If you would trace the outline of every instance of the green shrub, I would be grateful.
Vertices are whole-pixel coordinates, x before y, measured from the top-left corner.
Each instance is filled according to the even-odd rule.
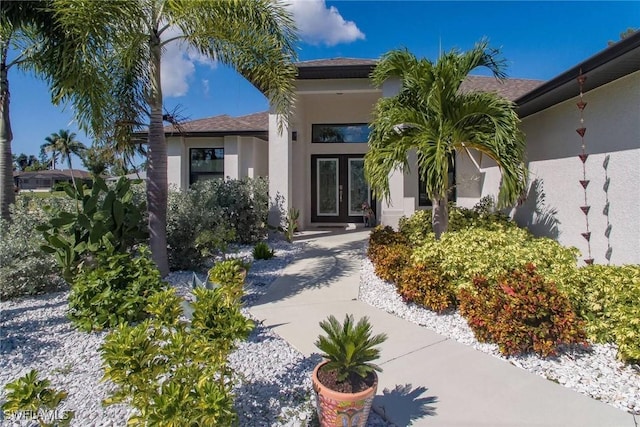
[[[192,304],[193,320],[191,327],[180,319],[183,301],[175,293],[174,288],[154,294],[146,310],[152,317],[135,326],[120,325],[107,335],[101,348],[105,377],[116,385],[116,391],[103,403],[108,404],[127,402],[140,413],[129,418],[129,424],[191,426],[235,425],[237,418],[233,408],[232,381],[233,372],[227,364],[227,358],[237,339],[246,339],[254,324],[241,315],[239,299],[224,296],[225,290],[221,287],[213,290],[199,289],[195,291],[196,301]]]
[[[95,266],[87,266],[78,273],[73,283],[69,299],[69,309],[68,316],[78,328],[85,331],[98,330],[113,327],[123,322],[128,323],[142,320],[145,316],[144,309],[150,296],[164,288],[166,284],[162,282],[160,274],[150,256],[149,249],[141,248],[139,255],[135,257],[125,253],[116,253],[111,255],[107,253],[98,255]]]
[[[269,246],[266,242],[262,241],[256,244],[253,249],[253,255],[254,259],[259,260],[266,260],[270,259],[274,257],[274,252]]]
[[[390,244],[392,245],[379,246],[376,250],[372,257],[372,261],[374,265],[374,269],[377,276],[386,281],[397,284],[404,269],[410,265],[411,261],[411,248],[406,245],[400,244]]]
[[[419,265],[412,265],[408,268],[404,269],[397,283],[397,289],[399,294],[406,301],[415,303],[436,312],[443,312],[455,306],[456,305],[455,290],[451,284],[437,267],[438,266],[418,264]]]
[[[51,382],[47,379],[41,380],[38,379],[38,372],[32,369],[30,372],[12,382],[5,385],[5,390],[7,393],[6,400],[1,407],[6,417],[10,417],[14,414],[18,415],[21,411],[30,414],[37,414],[37,420],[39,425],[43,427],[68,426],[74,415],[73,411],[58,412],[58,407],[67,397],[66,391],[59,391],[49,388]]]
[[[577,269],[577,249],[564,247],[552,239],[534,237],[526,230],[506,225],[495,224],[494,230],[478,228],[466,228],[457,232],[444,233],[440,241],[428,240],[421,246],[414,250],[413,263],[439,265],[444,275],[456,286],[470,286],[475,275],[481,275],[491,280],[495,280],[510,270],[522,267],[528,263],[534,264],[542,276],[564,288],[564,284],[572,281]]]
[[[199,268],[209,256],[222,253],[230,242],[249,243],[257,242],[265,236],[267,231],[266,222],[268,211],[268,184],[265,179],[258,179],[197,181],[185,192],[172,190],[169,195],[167,222],[167,234],[169,262],[171,270]]]
[[[577,273],[575,281],[563,288],[573,303],[579,315],[587,321],[586,330],[590,339],[597,342],[615,342],[618,346],[618,357],[626,362],[639,363],[640,357],[640,265],[612,266],[594,265],[580,268]]]
[[[18,195],[15,205],[11,206],[11,222],[0,219],[0,301],[20,296],[37,294],[58,288],[65,283],[60,274],[55,260],[52,254],[43,253],[40,247],[45,241],[42,236],[35,228],[48,221],[50,217],[48,213],[44,211],[39,203],[34,203],[30,197]]]
[[[81,182],[79,189],[66,185],[65,191],[69,198],[76,202],[76,209],[71,210],[52,207],[47,207],[52,213],[52,218],[46,223],[38,227],[47,243],[41,246],[46,253],[54,254],[55,258],[62,270],[64,279],[71,283],[85,259],[99,252],[127,252],[134,246],[147,238],[146,226],[143,220],[146,205],[134,202],[134,194],[131,187],[132,182],[123,176],[111,189],[102,178],[98,177],[94,179],[90,193]]]
[[[514,270],[503,276],[496,282],[480,276],[476,277],[473,282],[473,289],[461,289],[458,295],[460,312],[467,320],[478,341],[497,343],[503,355],[511,355],[532,351],[544,357],[555,355],[559,344],[586,344],[586,335],[583,321],[577,318],[567,297],[559,291],[553,283],[546,280],[538,273],[533,265],[529,264],[523,270]]]
[[[448,232],[454,232],[469,228],[479,228],[487,230],[497,230],[510,227],[517,227],[516,223],[510,220],[508,216],[502,213],[495,211],[495,206],[491,198],[485,196],[471,209],[449,205],[448,209],[449,215]],[[434,237],[432,225],[432,214],[431,210],[418,210],[410,218],[402,217],[399,221],[399,230],[413,246],[419,246],[429,240],[433,240]]]

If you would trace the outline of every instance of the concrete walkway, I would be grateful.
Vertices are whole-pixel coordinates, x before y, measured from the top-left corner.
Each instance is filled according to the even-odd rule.
[[[351,232],[324,232],[306,233],[297,239],[309,241],[308,247],[269,288],[267,292],[250,311],[306,356],[319,352],[313,344],[321,332],[319,322],[332,313],[341,321],[348,312],[357,318],[368,315],[375,333],[385,332],[389,338],[381,347],[380,365],[383,369],[374,406],[376,410],[398,426],[522,426],[637,427],[632,415],[573,391],[501,360],[449,339],[357,300],[363,245],[369,233],[367,229]]]

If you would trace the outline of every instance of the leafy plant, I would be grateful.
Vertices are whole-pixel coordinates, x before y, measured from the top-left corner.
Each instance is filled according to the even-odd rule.
[[[407,245],[407,241],[404,235],[398,232],[394,231],[391,227],[379,225],[372,230],[369,239],[369,244],[367,250],[367,255],[375,265],[376,261],[376,256],[378,248],[395,244],[403,245]]]
[[[290,244],[293,240],[294,234],[298,230],[299,226],[298,221],[300,213],[299,209],[298,209],[292,207],[288,209],[287,214],[284,221],[285,221],[284,225],[282,228],[286,239]]]
[[[193,304],[193,322],[189,324],[179,320],[182,313],[181,298],[176,295],[173,288],[158,293],[151,297],[146,311],[152,316],[135,326],[120,325],[108,334],[101,349],[105,374],[104,378],[113,381],[117,388],[105,404],[128,402],[140,413],[129,418],[129,424],[190,426],[197,425],[235,425],[237,417],[233,409],[232,380],[233,373],[227,364],[227,358],[238,339],[245,339],[253,326],[252,322],[241,316],[239,299],[224,294],[228,291],[222,287],[211,290],[195,289],[196,300]]]
[[[399,244],[393,244],[384,246],[376,246],[375,252],[372,253],[371,257],[376,275],[382,279],[391,283],[398,284],[405,268],[409,267],[411,263],[411,256],[412,252],[410,246]]]
[[[555,355],[559,344],[587,344],[583,321],[577,317],[567,297],[559,291],[553,283],[547,281],[538,273],[533,265],[529,264],[524,269],[514,270],[503,276],[496,282],[479,276],[474,279],[473,289],[463,289],[459,291],[460,312],[467,320],[478,341],[497,343],[502,354],[511,355],[534,351],[544,357]]]
[[[274,257],[274,252],[269,246],[266,242],[262,241],[256,244],[253,249],[253,255],[254,259],[259,260],[266,260],[270,259]]]
[[[455,289],[447,279],[442,274],[437,266],[418,264],[404,269],[396,285],[398,292],[405,300],[425,307],[436,312],[443,312],[456,305]]]
[[[86,331],[97,330],[114,327],[120,323],[124,323],[139,321],[145,317],[144,309],[148,302],[149,297],[165,288],[166,284],[161,279],[160,274],[150,256],[150,251],[145,247],[141,247],[137,258],[125,253],[107,254],[98,254],[96,267],[82,269],[74,281],[69,298],[69,307],[68,316],[79,329]]]
[[[78,188],[66,186],[65,191],[69,198],[81,202],[81,210],[71,211],[51,208],[53,216],[47,223],[37,227],[43,234],[46,243],[41,247],[45,252],[53,254],[63,272],[63,276],[70,284],[88,253],[108,252],[127,252],[136,244],[148,238],[143,221],[144,204],[134,203],[133,199],[134,195],[131,189],[131,181],[124,177],[120,178],[114,188],[109,188],[103,178],[95,177],[89,192],[82,183]]]
[[[18,195],[15,205],[10,206],[12,220],[10,222],[0,218],[0,300],[4,300],[24,295],[32,295],[58,288],[65,283],[60,274],[54,257],[50,254],[43,253],[40,247],[45,241],[40,233],[36,231],[36,227],[48,221],[50,217],[34,199],[24,195]],[[58,199],[51,203],[60,203]]]
[[[213,283],[220,284],[223,289],[224,287],[226,293],[239,301],[239,300],[243,293],[243,287],[247,272],[250,266],[240,259],[237,258],[233,259],[229,259],[218,262],[208,271],[208,281]]]
[[[58,413],[58,407],[66,399],[68,394],[64,391],[58,391],[49,387],[51,382],[47,379],[39,380],[37,370],[31,370],[30,372],[10,383],[6,384],[5,389],[7,393],[5,402],[2,406],[3,412],[10,416],[15,413],[24,412],[31,414],[36,414],[38,423],[41,427],[68,426],[75,415],[73,411],[65,411],[62,413]],[[51,418],[53,422],[46,422]]]
[[[328,360],[326,369],[335,371],[339,382],[345,381],[352,376],[365,377],[374,371],[382,372],[380,367],[371,362],[379,358],[380,351],[376,346],[384,342],[387,338],[386,334],[380,334],[372,336],[371,326],[367,317],[363,317],[356,324],[352,315],[347,314],[342,325],[332,314],[327,320],[320,322],[320,326],[327,335],[319,337],[315,344],[318,349],[324,353],[320,355]]]

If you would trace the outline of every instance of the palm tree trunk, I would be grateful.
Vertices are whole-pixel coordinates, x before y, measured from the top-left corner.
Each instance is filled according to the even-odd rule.
[[[435,235],[436,240],[440,240],[442,234],[447,231],[448,227],[448,208],[446,199],[432,199],[432,224]]]
[[[149,96],[150,120],[148,146],[147,199],[149,219],[150,246],[153,259],[164,278],[169,272],[166,233],[167,200],[168,196],[167,163],[167,150],[163,126],[162,96],[160,67],[161,63],[161,48],[159,35],[155,32],[151,35],[150,46],[151,59],[150,64],[150,82],[151,86]]]
[[[68,153],[67,158],[68,166],[70,171],[72,182],[73,185],[77,192],[78,188],[74,177],[74,172],[72,167],[71,154],[72,153]]]
[[[7,56],[7,47],[6,43],[0,54],[0,216],[6,220],[10,220],[10,215],[9,206],[15,202],[14,184],[13,177],[11,142],[13,138],[10,121],[9,107],[10,97],[8,77],[8,69],[6,64]]]

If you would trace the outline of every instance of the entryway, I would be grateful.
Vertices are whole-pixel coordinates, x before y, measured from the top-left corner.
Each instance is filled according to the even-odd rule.
[[[312,186],[311,191],[311,222],[344,223],[363,222],[362,213],[362,207],[364,203],[373,206],[370,189],[364,177],[364,154],[351,154],[347,155],[311,155]]]

